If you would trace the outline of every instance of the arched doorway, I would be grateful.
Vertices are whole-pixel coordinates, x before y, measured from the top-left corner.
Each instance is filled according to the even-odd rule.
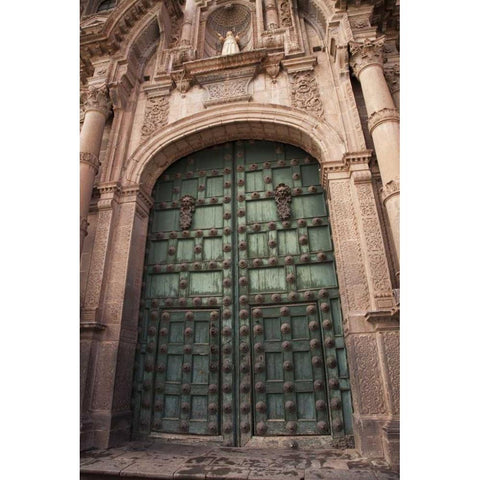
[[[144,273],[134,389],[134,430],[137,434],[174,433],[218,436],[231,445],[243,445],[253,436],[323,435],[341,438],[352,433],[350,386],[344,345],[340,302],[326,201],[319,180],[318,163],[298,147],[274,142],[246,140],[221,144],[195,153],[176,162],[163,173],[156,183],[152,193],[155,202],[150,215]]]

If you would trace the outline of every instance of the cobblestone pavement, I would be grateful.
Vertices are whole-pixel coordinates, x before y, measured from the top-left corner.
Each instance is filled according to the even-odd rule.
[[[388,467],[384,461],[363,459],[355,450],[344,450],[322,449],[314,450],[290,449],[285,447],[267,448],[231,448],[206,445],[201,443],[190,445],[168,442],[150,441],[148,442],[131,442],[121,447],[104,450],[93,450],[82,453],[80,462],[81,480],[106,480],[120,477],[132,480],[149,478],[154,479],[195,479],[302,480],[399,480],[399,474]]]

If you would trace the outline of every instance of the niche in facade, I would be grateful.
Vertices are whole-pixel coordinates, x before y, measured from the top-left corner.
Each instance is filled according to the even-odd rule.
[[[246,6],[234,3],[223,6],[213,11],[209,16],[206,23],[205,34],[204,53],[204,57],[211,57],[221,55],[223,45],[217,34],[225,37],[228,31],[231,31],[240,38],[239,45],[241,51],[252,50],[253,41],[252,28],[251,12]]]

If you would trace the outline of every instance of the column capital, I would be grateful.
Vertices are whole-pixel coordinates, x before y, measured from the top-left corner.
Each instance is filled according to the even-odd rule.
[[[368,118],[368,126],[370,134],[372,134],[375,128],[382,123],[391,121],[399,123],[400,119],[398,110],[394,108],[384,108],[372,113]]]
[[[359,75],[363,69],[371,65],[379,65],[383,70],[383,53],[384,37],[379,38],[374,40],[364,39],[363,42],[352,41],[349,43],[350,49],[350,65],[354,71],[354,75],[359,79]]]
[[[91,85],[88,89],[84,97],[85,112],[93,110],[97,111],[102,113],[107,119],[111,111],[111,102],[109,96],[108,89],[106,85]]]
[[[95,154],[88,152],[80,152],[80,163],[82,163],[86,164],[92,168],[94,170],[95,174],[97,174],[100,164],[98,158]]]

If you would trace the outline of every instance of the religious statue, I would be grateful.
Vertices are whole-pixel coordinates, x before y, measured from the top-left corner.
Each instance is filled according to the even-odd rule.
[[[232,31],[228,31],[224,37],[218,33],[216,34],[223,43],[221,55],[223,56],[228,55],[239,53],[240,49],[238,43],[240,40],[239,36],[235,36]]]

